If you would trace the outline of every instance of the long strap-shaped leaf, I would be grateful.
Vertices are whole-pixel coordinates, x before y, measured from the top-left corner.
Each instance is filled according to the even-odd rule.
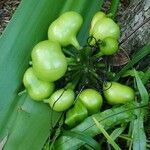
[[[112,138],[103,127],[93,116],[93,119],[97,127],[100,131],[100,133],[104,133],[103,134],[109,143],[110,144],[111,144],[114,149],[117,150],[122,150],[120,148]]]
[[[146,135],[144,129],[144,120],[145,110],[142,110],[140,109],[136,111],[137,119],[134,120],[133,125],[133,150],[146,150]],[[141,98],[141,102],[142,104],[146,104],[147,105],[149,100],[149,96],[147,91],[142,82],[142,81],[139,76],[137,71],[135,69],[134,71],[137,85]]]
[[[50,122],[51,119],[50,112],[51,111],[47,105],[42,103],[38,103],[33,101],[25,94],[20,97],[18,95],[22,88],[22,78],[25,71],[27,69],[31,51],[34,45],[40,41],[47,39],[47,30],[50,23],[59,16],[59,14],[68,10],[74,10],[78,12],[82,15],[84,19],[84,23],[80,32],[78,36],[79,41],[82,45],[85,44],[88,34],[88,30],[90,26],[90,22],[92,17],[99,8],[103,1],[104,0],[93,0],[91,1],[83,0],[22,0],[21,4],[16,12],[7,28],[3,34],[0,40],[0,53],[1,51],[0,60],[0,141],[8,134],[7,144],[6,142],[4,149],[7,150],[36,150],[41,149],[49,134]],[[55,123],[59,117],[59,114],[53,112],[53,123]]]
[[[142,82],[141,78],[139,76],[137,71],[135,69],[134,71],[137,85],[141,98],[141,103],[144,104],[148,104],[149,100],[149,96],[147,91],[143,83]]]
[[[106,130],[112,128],[116,125],[126,122],[127,122],[135,118],[135,110],[140,109],[142,108],[140,107],[146,107],[144,106],[136,106],[136,103],[132,103],[130,104],[126,104],[128,105],[121,106],[117,108],[113,108],[100,113],[94,115],[89,117],[84,121],[76,127],[71,130],[74,131],[82,132],[87,135],[93,137],[98,134],[99,134],[99,131],[93,121],[92,117],[95,117],[101,124],[105,129]],[[62,150],[69,150],[75,147],[79,147],[85,143],[77,139],[64,136],[62,136],[56,141],[55,145],[55,149]]]
[[[133,150],[146,150],[146,137],[144,129],[144,124],[143,126],[144,122],[143,114],[142,110],[137,110],[137,119],[134,120],[133,125],[134,126],[133,129]]]
[[[66,131],[62,134],[65,136],[76,138],[82,141],[86,144],[93,148],[95,149],[93,150],[100,150],[100,146],[99,143],[97,143],[94,139],[89,136],[88,136],[85,134],[80,132],[72,131]]]

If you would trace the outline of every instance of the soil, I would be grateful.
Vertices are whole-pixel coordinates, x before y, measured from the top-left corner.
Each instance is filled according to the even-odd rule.
[[[0,35],[2,34],[2,30],[3,31],[10,20],[12,16],[12,15],[16,9],[18,5],[20,2],[20,0],[0,0]]]

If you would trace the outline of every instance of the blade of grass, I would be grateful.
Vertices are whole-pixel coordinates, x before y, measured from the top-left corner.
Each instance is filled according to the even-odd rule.
[[[138,62],[142,59],[147,55],[150,54],[150,45],[145,45],[145,46],[132,56],[132,58],[127,65],[123,67],[120,71],[121,72],[118,72],[116,76],[115,75],[114,79],[116,82],[127,70],[131,68]]]
[[[118,137],[128,141],[132,141],[132,138],[122,135],[121,135]]]
[[[139,110],[141,109],[137,110],[136,111],[137,119],[134,120],[133,129],[133,150],[146,150],[146,135],[144,129],[144,120],[145,110]],[[135,77],[138,89],[139,92],[141,97],[141,102],[139,103],[143,104],[148,105],[149,98],[148,93],[142,82],[141,78],[139,76],[138,72],[135,70],[134,69]]]
[[[144,104],[148,104],[149,98],[148,92],[147,91],[140,77],[139,76],[138,72],[135,70],[134,71],[137,85],[141,98],[141,103]]]
[[[109,137],[109,135],[103,127],[96,119],[94,116],[93,119],[97,127],[100,131],[100,133],[104,133],[103,134],[106,138],[107,140],[112,146],[115,150],[121,150],[121,149],[115,142],[111,137],[110,135]]]
[[[76,138],[82,141],[86,144],[95,149],[96,150],[100,150],[100,146],[99,143],[97,143],[94,139],[87,135],[83,133],[74,131],[66,131],[62,134],[65,136],[68,136],[74,138]]]
[[[115,129],[110,135],[110,137],[114,140],[116,140],[122,133],[125,129],[126,128],[126,124],[124,125],[123,125],[120,127]]]
[[[135,119],[135,110],[138,109],[142,109],[142,107],[146,107],[148,106],[143,106],[137,107],[135,102],[128,104],[116,108],[112,108],[99,113],[93,115],[93,117],[94,117],[102,124],[105,129],[106,130],[110,129],[117,125],[128,122]],[[82,123],[75,127],[76,128],[71,129],[71,131],[76,131],[84,133],[92,137],[93,137],[101,132],[97,129],[97,128],[93,121],[92,116],[86,118]],[[80,140],[69,137],[63,136],[62,136],[56,141],[55,146],[59,150],[67,150],[71,149],[75,147],[79,148],[82,145],[84,145],[84,142],[80,141]]]
[[[134,121],[133,136],[133,150],[146,150],[146,134],[145,136],[143,121],[144,123],[143,117],[143,113],[139,110],[137,115],[138,115],[137,119]]]

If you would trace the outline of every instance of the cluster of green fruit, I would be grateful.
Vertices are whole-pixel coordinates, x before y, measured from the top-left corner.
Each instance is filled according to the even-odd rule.
[[[107,17],[107,15],[105,13],[101,12],[97,12],[93,18],[91,23],[90,34],[92,36],[98,41],[99,41],[99,49],[100,51],[98,55],[100,56],[105,55],[111,55],[117,52],[118,50],[118,40],[120,35],[120,31],[119,27],[111,18]],[[93,44],[95,43],[94,38],[91,42],[91,44]]]
[[[65,122],[68,126],[72,127],[83,121],[88,116],[96,113],[99,112],[103,102],[103,98],[99,92],[93,89],[86,89],[81,92],[77,101],[73,107],[74,108],[69,109],[66,114],[66,118]],[[131,88],[125,85],[115,82],[107,82],[107,83],[103,85],[103,94],[108,103],[112,105],[118,104],[122,104],[133,101],[135,96],[134,90]]]
[[[34,47],[31,54],[32,62],[32,67],[28,68],[24,75],[23,80],[23,82],[29,94],[33,100],[35,100],[40,101],[50,97],[51,95],[51,101],[55,101],[56,98],[62,90],[59,90],[54,93],[53,93],[55,85],[54,86],[54,81],[56,81],[63,77],[65,73],[67,70],[67,59],[65,56],[62,51],[61,46],[66,46],[71,44],[77,48],[78,49],[81,47],[76,39],[76,35],[82,24],[83,20],[81,15],[75,12],[71,11],[63,14],[50,25],[48,32],[48,40],[40,42]],[[69,91],[70,90],[66,91],[67,95],[71,92]],[[72,96],[74,97],[74,93],[73,95],[71,91]]]
[[[69,109],[66,113],[66,118],[65,122],[68,126],[73,127],[84,119],[88,116],[98,112],[102,105],[103,99],[101,95],[97,90],[93,89],[85,89],[80,93],[78,98],[75,97],[75,91],[76,85],[73,81],[67,84],[64,88],[58,89],[54,92],[55,86],[54,82],[62,78],[66,73],[69,60],[62,51],[62,47],[65,47],[69,45],[73,45],[77,51],[82,51],[82,48],[78,42],[76,36],[83,22],[82,16],[76,12],[71,11],[63,14],[53,22],[51,24],[48,30],[48,40],[40,42],[33,48],[31,56],[32,60],[32,65],[25,73],[23,78],[23,82],[30,96],[33,100],[40,101],[46,100],[54,111],[64,111]],[[107,15],[102,12],[97,12],[92,20],[90,31],[89,35],[94,37],[95,41],[92,39],[90,42],[91,45],[99,44],[99,51],[97,55],[99,58],[103,55],[112,55],[118,51],[118,41],[120,33],[119,26],[111,19]],[[130,87],[114,82],[107,82],[103,87],[103,93],[105,98],[109,104],[122,104],[134,100],[134,91]],[[73,105],[71,109],[70,107]]]

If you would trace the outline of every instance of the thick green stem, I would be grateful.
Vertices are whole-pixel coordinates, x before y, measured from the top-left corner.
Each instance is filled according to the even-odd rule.
[[[78,70],[82,68],[82,66],[78,65],[74,66],[70,66],[68,67],[68,71],[74,71]]]
[[[132,138],[131,138],[127,136],[121,135],[118,137],[124,139],[128,141],[132,141]]]
[[[71,44],[78,50],[82,49],[82,48],[77,40],[75,36],[74,35],[71,39]]]

